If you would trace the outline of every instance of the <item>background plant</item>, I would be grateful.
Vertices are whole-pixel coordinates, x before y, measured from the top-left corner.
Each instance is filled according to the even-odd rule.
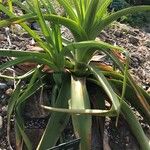
[[[123,16],[119,21],[123,23],[127,23],[132,26],[135,27],[144,27],[144,26],[149,24],[150,22],[150,12],[148,11],[144,12],[139,12],[135,14],[130,14],[126,16]],[[143,5],[145,4],[150,5],[150,2],[146,1],[130,1],[126,0],[128,1],[122,0],[113,0],[112,4],[109,7],[109,11],[117,11],[127,7],[141,4]]]
[[[122,114],[130,126],[132,131],[139,143],[141,148],[145,150],[150,148],[149,142],[134,114],[129,106],[129,103],[139,111],[147,121],[149,124],[150,120],[150,96],[138,86],[135,83],[128,71],[128,53],[122,48],[100,41],[95,41],[96,38],[103,29],[111,23],[124,15],[141,11],[150,11],[150,6],[144,6],[130,7],[110,14],[106,11],[112,0],[72,0],[72,5],[66,0],[58,0],[59,4],[63,7],[65,14],[62,16],[57,14],[51,2],[47,0],[38,1],[38,0],[27,1],[27,7],[18,1],[16,0],[13,2],[26,12],[21,16],[17,16],[0,3],[0,10],[4,12],[9,18],[0,21],[0,27],[4,27],[13,24],[18,24],[35,39],[39,46],[43,48],[43,53],[26,51],[7,50],[1,49],[0,52],[0,56],[16,57],[16,59],[1,65],[0,70],[4,69],[10,66],[28,61],[37,62],[39,65],[34,69],[20,77],[15,77],[18,83],[9,103],[8,110],[8,125],[10,121],[10,117],[14,112],[16,121],[16,144],[18,149],[21,149],[23,140],[28,149],[32,149],[32,145],[29,140],[24,131],[24,122],[21,113],[22,108],[27,101],[29,96],[39,89],[44,86],[43,77],[44,79],[44,74],[42,68],[46,65],[52,69],[55,83],[53,90],[52,104],[49,106],[41,106],[44,108],[52,111],[48,124],[42,137],[37,149],[47,149],[55,145],[58,140],[60,135],[70,118],[71,117],[76,137],[82,138],[81,139],[80,149],[91,149],[92,143],[92,128],[92,115],[104,118],[101,122],[102,127],[105,116],[114,117],[118,118]],[[103,52],[112,60],[116,70],[91,63],[91,59],[97,52]],[[62,25],[68,28],[71,32],[74,38],[73,42],[66,39],[61,35],[61,27]],[[87,82],[95,85],[99,90],[95,91],[96,99],[96,106],[92,104],[95,102],[89,95],[90,91],[87,87]],[[41,30],[40,34],[29,27],[26,23],[26,21],[35,20],[38,24]],[[31,76],[30,81],[25,87],[21,87],[20,83],[20,79]],[[124,53],[126,57],[125,61],[123,62],[117,57],[116,53]],[[105,109],[105,101],[111,104],[111,109]],[[40,38],[41,32],[45,39]]]

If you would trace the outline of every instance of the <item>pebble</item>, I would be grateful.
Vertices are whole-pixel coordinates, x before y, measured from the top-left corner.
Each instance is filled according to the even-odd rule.
[[[2,112],[7,112],[8,107],[7,106],[3,106],[2,108]]]
[[[139,39],[133,36],[130,36],[129,38],[129,42],[133,44],[134,45],[138,45],[139,41]]]
[[[123,33],[118,31],[115,31],[114,35],[117,37],[120,37],[120,39],[123,35]]]
[[[0,117],[0,131],[2,129],[3,125],[3,119],[1,115]]]
[[[0,34],[0,41],[3,41],[7,38],[3,35],[5,34]]]
[[[12,92],[13,94],[13,90],[14,89],[10,88],[8,89],[7,89],[5,93],[6,95],[11,96]]]
[[[149,48],[150,48],[150,41],[146,41],[144,45]]]
[[[3,90],[7,88],[7,85],[4,83],[0,83],[0,89]]]
[[[138,33],[134,31],[131,30],[130,33],[131,35],[136,36],[138,35]]]
[[[30,24],[31,29],[35,30],[40,31],[40,29],[39,25],[35,22],[34,22]]]
[[[150,94],[150,86],[147,90],[147,93]]]

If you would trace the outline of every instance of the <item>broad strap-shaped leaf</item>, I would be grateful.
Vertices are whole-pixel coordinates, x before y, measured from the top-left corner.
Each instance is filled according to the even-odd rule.
[[[30,81],[26,88],[22,94],[22,96],[21,94],[17,101],[17,106],[18,106],[24,103],[27,99],[28,98],[32,95],[45,84],[42,83],[42,80],[44,76],[42,76],[42,74],[39,68],[36,68],[36,69],[31,79],[30,80]]]
[[[22,2],[18,0],[12,0],[14,4],[15,4],[21,8],[21,10],[24,10],[26,12],[32,12],[32,10],[27,7],[27,4],[22,4]]]
[[[121,111],[123,116],[124,116],[130,126],[131,129],[138,142],[140,145],[140,149],[145,150],[149,150],[150,148],[150,141],[146,135],[145,134],[142,128],[135,115],[129,106],[125,101],[122,101]]]
[[[22,138],[28,150],[32,150],[32,145],[28,137],[24,131],[24,123],[23,119],[21,115],[21,111],[22,113],[21,109],[17,108],[16,109],[15,117],[16,129],[16,135],[17,133],[16,138],[16,145],[18,149],[22,149],[23,143],[22,142]]]
[[[55,111],[54,112],[68,113],[73,115],[76,114],[74,115],[79,114],[87,115],[98,116],[106,116],[113,117],[117,115],[115,111],[113,110],[115,109],[107,110],[93,109],[68,109],[64,108],[52,107],[42,105],[41,107],[51,112]]]
[[[35,71],[35,69],[31,69],[31,70],[24,74],[19,76],[9,76],[1,74],[0,75],[1,78],[10,79],[15,80],[19,80],[27,78],[32,75]]]
[[[101,72],[100,70],[93,66],[89,66],[89,68],[91,72],[96,78],[100,83],[104,89],[110,99],[111,100],[113,105],[112,104],[112,109],[113,109],[118,113],[119,113],[120,107],[120,102],[116,94],[109,83],[105,77]]]
[[[70,18],[75,21],[77,21],[77,17],[73,9],[73,7],[71,7],[70,3],[66,0],[57,0],[60,4],[61,5],[65,8],[64,9],[69,17]]]
[[[82,42],[76,42],[69,44],[66,46],[64,48],[65,51],[69,50],[70,51],[76,50],[76,52],[75,52],[79,59],[78,60],[78,61],[83,62],[86,64],[87,62],[88,64],[94,54],[95,52],[95,51],[99,50],[97,51],[101,51],[105,53],[113,50],[121,51],[121,53],[124,49],[120,47],[116,46],[114,46],[105,42],[99,41],[84,41]]]
[[[23,58],[19,58],[9,61],[6,62],[0,65],[0,71],[4,70],[5,69],[13,66],[24,62],[25,61],[27,61],[29,57],[25,57]],[[0,54],[0,56],[1,56],[1,55]]]
[[[63,131],[69,120],[70,116],[69,114],[56,112],[52,112],[51,116],[48,122],[47,126],[41,139],[37,148],[39,150],[48,149],[54,146],[57,142],[59,138],[62,131]],[[63,82],[60,90],[56,100],[55,107],[60,107],[67,108],[68,106],[68,102],[71,96],[70,91],[70,76],[68,75],[64,75],[63,80]]]
[[[11,116],[13,113],[15,109],[15,106],[17,102],[18,97],[19,97],[21,85],[19,80],[17,84],[15,85],[17,85],[15,90],[14,88],[14,92],[13,92],[11,97],[10,98],[8,103],[7,118],[7,136],[8,142],[10,145],[10,126]]]
[[[49,67],[55,69],[53,70],[57,69],[57,67],[53,62],[52,58],[48,55],[47,57],[47,54],[43,53],[35,52],[15,50],[0,49],[0,56],[14,57],[18,57],[18,59],[13,61],[12,64],[13,65],[14,65],[20,62],[20,63],[23,62],[27,61],[38,62],[40,64],[45,64],[49,66]],[[10,63],[2,64],[2,66],[0,66],[0,70],[6,67],[7,66],[11,65],[11,61]],[[22,61],[21,59],[22,57]]]
[[[48,25],[47,25],[45,21],[42,13],[41,10],[39,2],[39,0],[33,0],[33,5],[35,8],[36,13],[38,17],[37,21],[38,21],[41,28],[43,34],[48,44],[49,50],[52,57],[53,55],[52,51],[53,53],[52,49],[51,51],[52,47],[51,45],[54,45],[52,38],[52,34],[50,29]]]
[[[125,49],[117,46],[114,46],[105,42],[101,41],[97,41],[91,40],[93,41],[89,41],[75,42],[67,45],[64,49],[72,49],[70,50],[75,49],[79,49],[83,48],[83,49],[87,47],[91,48],[89,49],[93,49],[96,48],[94,49],[106,50],[107,51],[108,50],[109,52],[109,49],[114,49],[119,51],[123,51]]]
[[[122,102],[121,109],[121,113],[125,118],[130,126],[133,133],[137,139],[140,144],[140,146],[143,150],[148,148],[148,150],[150,145],[148,144],[149,140],[148,139],[144,133],[142,128],[141,127],[141,126],[138,121],[131,109],[125,101],[126,100],[130,102],[132,104],[137,107],[137,105],[139,109],[137,110],[141,110],[139,112],[143,111],[140,107],[140,105],[136,103],[136,101],[137,97],[135,92],[128,84],[127,86],[125,95],[125,99]],[[119,94],[120,96],[122,91],[120,91],[122,87],[123,83],[120,81],[112,79],[108,79],[108,81],[111,85],[114,90],[118,95],[118,97],[120,100],[119,96]],[[98,83],[98,81],[94,79],[95,80],[91,79],[93,80],[90,79],[90,81],[101,87],[102,89],[102,85]],[[145,94],[147,93],[144,93],[145,97],[148,97]],[[103,93],[103,89],[101,91],[101,93]],[[107,99],[107,98],[108,97],[104,98]],[[150,97],[149,95],[148,98],[149,97]]]
[[[69,109],[89,109],[90,107],[90,103],[86,87],[86,79],[85,77],[81,78],[73,76],[72,75],[71,82],[71,98],[69,106]],[[90,115],[78,114],[73,114],[72,117],[73,125],[75,134],[77,138],[81,138],[81,142],[80,149],[83,150],[90,150],[91,148],[91,135],[92,119]]]
[[[141,115],[142,115],[144,119],[148,121],[148,124],[150,124],[150,117],[148,113],[147,115],[147,112],[143,107],[139,101],[137,101],[138,97],[137,97],[136,93],[132,87],[129,82],[128,82],[126,86],[126,91],[124,95],[124,100],[129,102],[132,106],[136,108]],[[119,95],[121,95],[123,83],[121,80],[115,79],[108,79],[108,80],[112,87],[117,93]],[[150,95],[140,88],[140,90],[149,104],[150,104]],[[117,92],[116,90],[117,88]]]
[[[57,15],[55,14],[57,14],[55,9],[52,3],[54,3],[48,0],[41,0],[41,2],[44,6],[44,7],[50,15],[50,13]]]
[[[127,75],[127,79],[130,84],[135,91],[138,98],[137,100],[138,100],[140,104],[141,102],[141,104],[145,110],[146,112],[147,110],[147,113],[150,117],[150,113],[149,109],[150,111],[150,106],[147,101],[143,95],[143,94],[140,89],[135,82],[129,73]],[[107,51],[107,54],[113,61],[119,69],[123,72],[124,71],[124,67],[122,63],[120,61],[114,54],[113,52],[109,52],[109,54]]]
[[[91,26],[92,29],[90,33],[90,39],[96,38],[97,33],[95,32],[96,28],[100,23],[103,18],[107,15],[108,7],[112,1],[113,0],[101,0],[101,2],[99,4],[98,10],[94,18],[92,28]]]
[[[19,148],[20,146],[21,138],[20,140],[21,136],[26,146],[29,150],[33,150],[32,149],[31,143],[24,130],[24,121],[22,115],[21,116],[24,106],[25,102],[26,102],[31,95],[32,95],[39,89],[43,86],[43,83],[41,83],[42,77],[37,81],[38,77],[39,79],[40,73],[39,68],[37,68],[32,77],[29,83],[22,93],[18,96],[17,101],[15,104],[15,109],[14,107],[16,119],[16,127],[17,133],[16,137],[18,141],[18,142],[16,141]]]
[[[0,56],[16,57],[25,57],[29,56],[27,57],[32,56],[34,59],[34,57],[37,58],[35,57],[40,58],[42,57],[43,58],[48,58],[46,54],[44,53],[35,52],[29,51],[14,50],[4,49],[0,49]]]
[[[23,22],[31,20],[34,21],[32,20],[37,20],[38,17],[33,13],[27,14],[19,17],[13,16],[9,13],[7,14],[12,17],[9,19],[0,21],[0,27],[3,27],[8,26],[12,24],[19,24],[34,38],[39,44],[42,48],[48,52],[48,48],[47,47],[35,32],[32,30],[25,24]],[[70,19],[56,15],[48,14],[43,15],[44,19],[55,23],[63,25],[70,29],[70,30],[73,34],[74,38],[78,41],[80,40],[87,39],[87,36],[85,32],[79,24],[78,24],[74,21]],[[0,10],[7,12],[8,11],[4,6],[0,4]]]
[[[86,11],[84,22],[84,23],[83,27],[86,32],[90,33],[91,27],[93,24],[95,17],[95,16],[97,12],[97,8],[99,4],[99,0],[93,0],[91,1],[90,2],[90,3]]]
[[[99,9],[96,15],[96,20],[95,21],[102,19],[102,18],[106,12],[108,7],[112,1],[113,0],[101,0],[100,4]]]
[[[84,17],[83,16],[83,9],[81,9],[85,6],[83,5],[84,4],[80,5],[80,1],[78,0],[73,0],[73,2],[75,9],[76,14],[78,18],[78,20],[80,23],[81,25]],[[84,2],[82,1],[81,1],[82,3]]]

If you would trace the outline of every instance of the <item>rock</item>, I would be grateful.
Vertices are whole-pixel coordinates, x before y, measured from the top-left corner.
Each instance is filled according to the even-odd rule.
[[[6,106],[4,106],[1,108],[2,112],[2,116],[6,116],[7,115],[7,111],[8,107]]]
[[[133,53],[130,57],[130,61],[131,59],[130,64],[133,68],[138,68],[140,65],[141,61],[139,56],[134,54]]]
[[[130,36],[129,38],[129,42],[133,44],[134,45],[138,45],[139,41],[139,39],[133,36]]]
[[[115,31],[114,35],[121,38],[123,35],[123,33],[118,31]]]
[[[13,94],[13,90],[14,89],[10,88],[8,89],[7,89],[5,93],[6,95],[11,96],[12,92]]]
[[[147,93],[150,94],[150,86],[147,90]]]
[[[2,41],[6,40],[6,36],[5,38],[4,34],[0,34],[0,41]]]
[[[4,83],[0,83],[0,89],[3,90],[7,88],[7,85]]]
[[[134,36],[137,36],[139,34],[134,30],[130,30],[130,34]]]
[[[138,34],[140,33],[139,29],[134,29],[134,32]]]
[[[8,80],[7,83],[8,86],[14,86],[14,81],[12,80]],[[10,74],[11,73],[8,74],[9,76]],[[5,73],[7,74],[7,72]]]
[[[39,26],[36,22],[32,22],[30,25],[31,29],[35,30],[40,31],[40,27]]]
[[[150,48],[150,41],[146,41],[144,45],[145,46]]]
[[[3,119],[1,115],[0,117],[0,131],[2,129],[3,125]]]

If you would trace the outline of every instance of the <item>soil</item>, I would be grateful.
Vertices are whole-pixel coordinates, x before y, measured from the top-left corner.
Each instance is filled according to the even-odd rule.
[[[98,38],[102,40],[112,44],[121,46],[128,50],[130,55],[130,71],[132,75],[139,85],[143,87],[146,91],[150,93],[150,33],[146,33],[146,32],[140,29],[136,29],[131,27],[127,25],[116,22],[107,29],[100,34]],[[137,142],[131,132],[127,124],[123,118],[120,118],[117,128],[115,125],[115,118],[106,118],[104,140],[104,149],[107,150],[111,149],[112,150],[139,150],[139,146]],[[13,29],[13,33],[9,28],[0,29],[0,48],[10,49],[14,50],[20,50],[18,49],[26,50],[30,49],[35,50],[39,50],[39,49],[33,39],[32,39],[17,26]],[[13,90],[13,81],[7,80],[0,78],[0,150],[9,150],[9,145],[7,141],[6,131],[7,117],[7,107],[10,96]],[[32,129],[33,133],[38,133],[37,139],[39,139],[44,129],[48,119],[39,119],[39,121],[37,116],[42,117],[48,117],[49,114],[39,109],[38,104],[36,105],[36,101],[34,101],[34,108],[39,114],[32,113],[33,111],[32,103],[27,106],[26,116],[31,118],[26,120],[26,130]],[[142,117],[138,113],[135,109],[135,114],[136,114],[146,134],[150,139],[150,127],[144,122]],[[62,32],[66,37],[71,39],[72,37],[67,29],[63,28]],[[19,66],[15,68],[17,75],[27,70]],[[99,55],[93,58],[100,62],[105,60],[105,57]],[[0,62],[1,64],[6,61],[9,61],[9,58],[0,57]],[[5,70],[5,73],[8,74],[12,73],[13,68]],[[50,86],[45,93],[45,97],[47,97],[46,93],[47,94],[50,90]],[[12,132],[13,128],[14,123],[13,116],[12,118]],[[38,95],[34,95],[34,100],[37,99]],[[14,133],[13,131],[11,137],[14,138]],[[70,136],[74,137],[70,131]],[[109,63],[108,61],[105,63]]]

